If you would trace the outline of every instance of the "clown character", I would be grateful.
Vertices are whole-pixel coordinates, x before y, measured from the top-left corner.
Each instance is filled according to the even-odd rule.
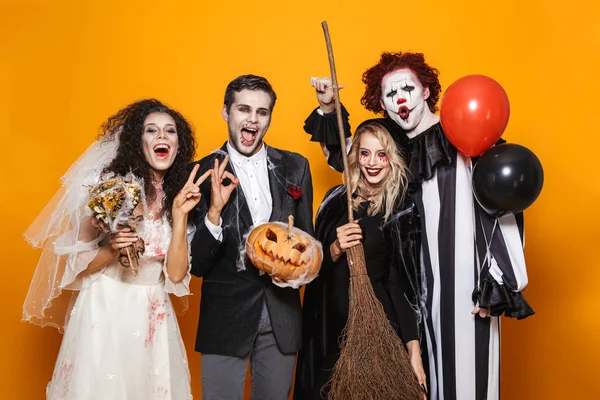
[[[409,169],[409,194],[416,204],[421,221],[422,241],[420,270],[405,272],[406,287],[413,289],[407,295],[414,310],[422,319],[420,338],[427,375],[430,400],[484,400],[499,399],[500,357],[500,315],[522,319],[534,313],[521,293],[528,283],[523,247],[523,214],[509,215],[494,220],[473,200],[471,176],[471,160],[457,151],[445,136],[436,113],[441,87],[438,79],[439,71],[426,63],[423,53],[392,53],[384,52],[377,64],[365,71],[362,79],[366,87],[361,102],[366,109],[383,115],[378,121],[386,126],[400,147]],[[341,151],[331,80],[327,78],[312,78],[311,82],[316,91],[319,105],[306,120],[304,128],[313,141],[320,143],[330,167],[342,172]],[[342,116],[347,143],[351,144],[348,112],[342,107]]]

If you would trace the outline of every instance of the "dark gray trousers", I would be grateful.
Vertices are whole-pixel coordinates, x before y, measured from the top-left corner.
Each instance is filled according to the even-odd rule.
[[[296,354],[282,354],[279,350],[271,327],[267,308],[265,303],[258,332],[253,347],[249,353],[243,357],[237,357],[209,354],[201,354],[202,400],[242,400],[244,396],[244,386],[249,363],[251,367],[252,400],[284,400],[288,398],[292,385]]]

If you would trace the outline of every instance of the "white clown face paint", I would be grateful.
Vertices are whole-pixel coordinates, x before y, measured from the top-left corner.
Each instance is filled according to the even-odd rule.
[[[401,128],[408,132],[413,131],[422,121],[428,108],[426,101],[429,96],[429,89],[423,87],[414,73],[409,68],[404,68],[389,73],[384,76],[381,83],[382,95],[381,104],[388,114],[390,118],[396,122]]]

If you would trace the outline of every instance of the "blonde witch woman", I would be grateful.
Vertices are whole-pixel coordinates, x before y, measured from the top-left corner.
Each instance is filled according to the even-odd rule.
[[[348,317],[350,273],[345,251],[361,241],[364,247],[367,272],[377,298],[382,304],[388,318],[405,345],[409,355],[411,368],[425,394],[426,379],[422,363],[418,329],[421,316],[419,312],[422,293],[419,272],[419,262],[421,245],[419,216],[410,197],[406,196],[408,180],[406,164],[388,130],[383,123],[369,119],[360,125],[355,133],[348,157],[349,173],[353,199],[354,223],[348,223],[345,186],[341,184],[329,190],[317,213],[316,228],[317,238],[323,243],[324,259],[320,276],[306,287],[303,310],[304,320],[304,344],[299,356],[294,399],[327,399],[328,382],[340,352],[339,339]]]

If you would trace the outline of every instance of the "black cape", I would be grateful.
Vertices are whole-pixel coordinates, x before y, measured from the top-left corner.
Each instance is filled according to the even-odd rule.
[[[341,184],[333,188],[328,192],[317,214],[316,225],[316,236],[324,245],[324,254],[321,275],[305,287],[303,306],[303,344],[298,356],[294,394],[294,399],[312,399],[316,380],[326,355],[337,349],[328,348],[331,342],[328,338],[334,333],[328,325],[327,305],[325,293],[328,289],[326,271],[332,267],[333,262],[326,244],[326,240],[338,222],[347,213],[346,190]],[[407,196],[382,227],[386,245],[389,250],[390,270],[389,285],[401,283],[405,294],[415,313],[419,312],[421,293],[420,267],[421,225],[417,209],[411,198]],[[401,336],[413,338],[418,338],[418,323],[413,327],[401,327]],[[399,299],[392,297],[392,303],[396,311],[400,309]]]

